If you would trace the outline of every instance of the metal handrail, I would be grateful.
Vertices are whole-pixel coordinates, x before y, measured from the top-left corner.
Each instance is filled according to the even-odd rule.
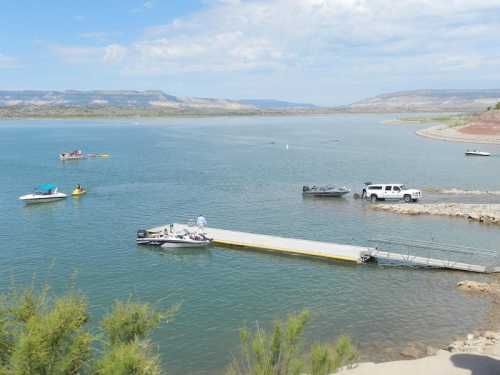
[[[407,246],[437,250],[437,251],[458,253],[472,255],[494,256],[498,253],[494,250],[480,249],[476,248],[467,246],[452,244],[448,244],[429,241],[419,240],[411,240],[403,238],[376,238],[374,239],[370,239],[367,241],[374,242]]]

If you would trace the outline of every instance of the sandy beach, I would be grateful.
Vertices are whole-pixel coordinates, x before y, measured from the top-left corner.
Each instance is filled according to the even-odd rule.
[[[425,129],[416,131],[416,134],[420,136],[439,140],[470,143],[491,144],[500,144],[500,134],[487,134],[466,132],[466,130],[471,128],[467,125],[458,127],[450,127],[447,125],[437,125]]]
[[[466,124],[458,126],[450,126],[447,124],[433,126],[416,132],[416,134],[425,137],[448,141],[474,143],[496,144],[500,144],[500,110],[491,110],[483,113]]]
[[[361,363],[355,368],[343,371],[347,375],[429,375],[498,375],[500,372],[500,357],[487,355],[468,353],[452,353],[441,349],[436,355],[414,360],[408,360],[388,362],[376,364],[374,363]]]

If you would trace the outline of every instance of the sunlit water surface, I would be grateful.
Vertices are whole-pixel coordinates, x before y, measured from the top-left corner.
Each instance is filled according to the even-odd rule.
[[[135,230],[175,221],[184,222],[203,212],[211,226],[294,237],[366,245],[375,237],[402,237],[455,243],[488,249],[499,248],[500,229],[452,218],[401,216],[369,210],[368,204],[349,198],[333,200],[302,199],[302,184],[338,183],[360,192],[364,181],[400,182],[417,187],[458,187],[467,189],[500,190],[500,157],[466,159],[463,155],[465,145],[430,140],[414,136],[416,126],[388,126],[381,123],[388,115],[339,115],[311,117],[234,118],[90,121],[0,121],[0,239],[1,289],[30,282],[35,274],[39,282],[48,281],[56,293],[66,290],[75,278],[77,288],[88,295],[92,311],[97,318],[107,311],[112,300],[133,297],[163,307],[179,303],[183,304],[174,322],[161,327],[153,336],[169,374],[219,374],[237,350],[238,330],[243,324],[268,326],[274,320],[308,307],[313,317],[307,331],[307,340],[332,340],[345,333],[374,358],[381,348],[402,346],[415,340],[438,346],[485,323],[490,307],[486,300],[461,294],[454,287],[458,280],[482,277],[455,272],[419,270],[371,265],[349,265],[214,247],[207,250],[186,250],[163,253],[135,246]],[[44,205],[24,206],[16,197],[31,191],[37,183],[52,182],[68,193],[78,182],[89,189],[87,196]],[[88,152],[110,152],[111,158],[62,163],[56,154],[78,148]],[[496,154],[500,154],[499,146],[481,146]]]

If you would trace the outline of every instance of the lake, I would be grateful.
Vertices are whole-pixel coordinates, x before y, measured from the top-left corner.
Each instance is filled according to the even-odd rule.
[[[424,270],[375,265],[351,265],[215,247],[205,250],[182,250],[164,253],[135,245],[136,230],[173,222],[186,222],[202,213],[213,227],[369,246],[374,237],[399,237],[497,249],[500,242],[500,228],[453,218],[397,215],[369,210],[369,204],[349,197],[341,199],[304,199],[301,193],[302,185],[336,183],[360,192],[365,181],[403,183],[413,187],[456,187],[465,189],[500,190],[499,156],[471,159],[463,156],[468,145],[418,138],[414,133],[419,126],[389,126],[381,123],[395,115],[333,115],[302,117],[253,117],[87,120],[0,120],[0,256],[2,289],[30,283],[34,276],[38,283],[48,282],[57,294],[69,289],[74,279],[76,287],[88,296],[92,312],[97,318],[106,312],[114,299],[132,298],[164,307],[179,303],[183,304],[174,322],[162,326],[153,336],[169,374],[219,374],[238,350],[239,327],[260,324],[267,327],[276,319],[285,318],[287,314],[308,307],[312,318],[306,334],[307,340],[333,340],[341,334],[348,334],[369,359],[383,358],[384,348],[396,348],[415,341],[439,346],[486,323],[491,307],[486,299],[464,295],[454,289],[457,281],[469,278],[483,280],[487,277],[457,272]],[[38,183],[52,182],[68,194],[78,182],[89,190],[86,196],[42,205],[24,206],[16,197],[30,192]],[[66,162],[58,161],[60,151],[109,152],[112,157]],[[500,154],[500,146],[480,146],[496,155]],[[427,200],[441,199],[430,195]]]

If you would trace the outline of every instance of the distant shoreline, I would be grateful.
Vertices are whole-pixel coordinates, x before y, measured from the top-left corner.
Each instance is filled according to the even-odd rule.
[[[492,135],[467,134],[459,132],[459,129],[466,126],[464,126],[453,128],[446,125],[437,125],[424,129],[416,131],[416,134],[423,137],[433,139],[451,142],[471,143],[482,144],[500,144],[500,137]]]
[[[484,122],[481,121],[483,114],[479,115],[465,114],[461,113],[448,116],[432,117],[413,117],[392,119],[382,122],[387,125],[422,125],[426,124],[431,126],[424,129],[420,129],[415,132],[418,136],[442,141],[483,144],[500,144],[500,134],[491,133],[484,130]]]
[[[397,110],[393,109],[389,110],[355,110],[350,108],[332,107],[309,109],[302,109],[244,110],[235,110],[231,111],[219,109],[207,110],[187,110],[183,111],[177,110],[165,110],[153,108],[133,108],[133,109],[114,107],[23,107],[0,107],[0,120],[33,119],[92,119],[133,118],[140,119],[163,118],[186,118],[190,117],[199,118],[224,117],[247,117],[270,116],[307,116],[324,115],[347,114],[391,114],[412,113],[416,114],[431,113],[457,113],[457,110],[444,111],[442,110],[409,111],[404,109]]]

